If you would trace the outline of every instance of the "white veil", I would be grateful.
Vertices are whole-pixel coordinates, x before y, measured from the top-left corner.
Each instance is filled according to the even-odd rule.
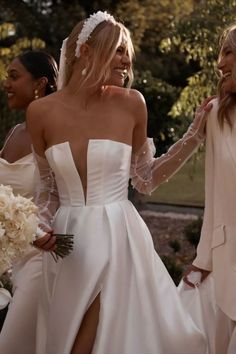
[[[58,90],[62,89],[65,83],[65,75],[66,57],[66,50],[67,38],[63,40],[61,50],[59,65],[59,69],[57,81],[57,90]]]

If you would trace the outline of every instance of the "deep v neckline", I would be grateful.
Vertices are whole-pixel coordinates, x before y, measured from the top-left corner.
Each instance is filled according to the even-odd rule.
[[[75,162],[71,148],[69,141],[65,141],[65,142],[55,144],[49,147],[45,150],[45,154],[47,157],[47,153],[55,148],[62,146],[66,146],[66,149],[69,155],[70,160],[73,167],[74,172],[75,172],[78,179],[81,190],[82,198],[83,196],[83,201],[84,205],[86,205],[87,199],[87,187],[86,189],[86,193],[85,191],[80,174]],[[86,156],[86,167],[88,170],[88,156],[90,140],[88,142]],[[86,177],[87,185],[88,183],[88,173]]]
[[[86,186],[87,184],[86,191],[85,191],[80,174],[75,162],[72,151],[71,146],[69,141],[67,141],[55,144],[49,147],[45,150],[45,154],[54,148],[61,146],[66,146],[67,150],[68,151],[73,168],[76,174],[77,175],[83,198],[84,205],[87,205],[88,191],[88,170],[89,152],[91,144],[95,143],[96,142],[111,142],[111,143],[124,145],[132,150],[132,146],[126,143],[117,141],[116,140],[106,139],[89,139],[88,142],[86,154]]]

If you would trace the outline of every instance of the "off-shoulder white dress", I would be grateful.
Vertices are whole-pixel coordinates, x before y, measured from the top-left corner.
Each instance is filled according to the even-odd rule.
[[[34,354],[35,350],[35,337],[37,321],[37,310],[38,298],[41,286],[42,264],[42,253],[37,249],[32,247],[18,263],[14,265],[12,270],[13,296],[0,336],[0,354]],[[12,163],[10,163],[0,157],[0,184],[9,185],[13,188],[13,192],[28,198],[32,197],[34,193],[37,181],[37,172],[32,153]]]
[[[87,310],[98,294],[100,294],[101,305],[96,338],[92,354],[205,354],[205,338],[194,324],[182,305],[174,283],[154,248],[151,235],[143,220],[127,197],[131,161],[132,147],[122,142],[104,139],[90,139],[88,143],[87,156],[87,191],[85,195],[69,142],[59,143],[47,149],[45,163],[38,157],[40,169],[43,173],[47,184],[50,177],[46,177],[45,172],[47,163],[53,172],[58,190],[60,205],[53,220],[53,227],[56,233],[74,234],[74,249],[71,254],[56,264],[49,253],[45,253],[43,257],[44,270],[43,274],[44,284],[42,290],[37,348],[37,354],[70,354],[76,336],[82,320]],[[137,158],[134,157],[132,173],[134,185],[141,184],[147,189],[152,180],[147,176],[138,176],[139,167],[145,170],[145,162],[153,158],[151,145],[147,143]],[[163,172],[168,170],[167,166],[162,170],[162,158],[159,159],[160,179],[164,180]],[[176,167],[185,156],[176,149]],[[136,165],[135,160],[142,160],[145,155],[143,163]]]

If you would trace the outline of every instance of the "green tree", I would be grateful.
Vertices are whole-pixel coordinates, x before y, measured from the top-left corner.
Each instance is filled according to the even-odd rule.
[[[148,104],[150,121],[149,126],[149,135],[154,136],[162,151],[171,144],[176,137],[176,133],[181,122],[179,118],[173,119],[167,115],[177,98],[181,87],[186,86],[186,79],[196,69],[185,62],[183,53],[176,48],[175,51],[163,53],[160,49],[160,43],[173,26],[173,20],[180,21],[192,12],[197,0],[176,0],[173,4],[173,0],[119,0],[113,1],[109,0],[93,1],[88,2],[84,0],[80,1],[73,0],[69,2],[64,0],[11,0],[0,0],[0,5],[4,5],[5,11],[1,14],[5,21],[9,18],[17,28],[17,33],[26,34],[30,39],[33,34],[43,39],[46,44],[46,48],[58,61],[62,40],[67,36],[74,25],[81,19],[98,9],[107,10],[112,13],[126,24],[131,31],[137,55],[135,63],[136,73],[135,87],[142,91]],[[145,79],[145,85],[142,84]]]
[[[216,92],[217,77],[216,73],[217,69],[216,64],[217,64],[218,44],[219,36],[224,28],[236,22],[236,0],[230,0],[226,1],[222,0],[210,0],[206,1],[201,1],[191,14],[190,16],[186,16],[182,21],[174,24],[172,33],[162,41],[161,46],[162,50],[169,53],[173,50],[178,50],[183,53],[188,64],[195,63],[197,69],[187,80],[187,84],[182,90],[179,98],[173,106],[170,113],[172,117],[177,117],[182,116],[188,119],[192,116],[193,112],[198,104],[207,96]]]
[[[166,83],[166,82],[160,79],[153,77],[150,71],[146,71],[138,74],[135,81],[134,85],[145,97],[149,114],[148,125],[148,136],[154,137],[154,141],[157,147],[157,154],[160,155],[165,152],[167,147],[171,145],[175,139],[176,132],[176,128],[181,124],[180,118],[168,117],[168,112],[171,106],[176,100],[179,94],[179,89]]]

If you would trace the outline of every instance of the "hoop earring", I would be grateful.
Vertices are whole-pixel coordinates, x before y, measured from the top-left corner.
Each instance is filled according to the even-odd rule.
[[[37,89],[35,89],[34,94],[34,96],[35,100],[39,98],[39,94],[37,93],[39,93]]]
[[[84,76],[87,74],[87,68],[86,67],[82,70],[81,75]]]

